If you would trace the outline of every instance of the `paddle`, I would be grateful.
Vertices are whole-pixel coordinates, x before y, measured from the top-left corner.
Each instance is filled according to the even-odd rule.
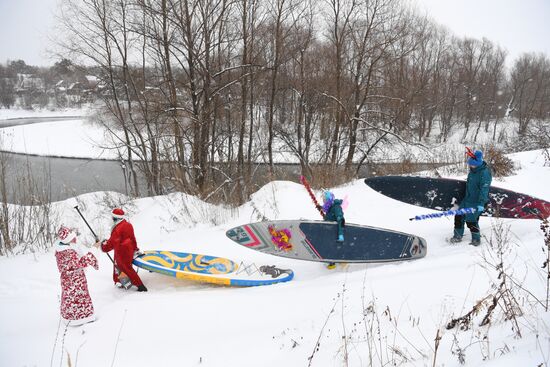
[[[106,253],[109,258],[113,264],[117,272],[119,280],[122,285],[125,289],[129,289],[132,285],[130,278],[123,272],[121,271],[120,270],[109,253]],[[74,207],[87,226],[90,230],[94,237],[96,242],[98,242],[99,238],[93,230],[81,212],[78,207],[78,205]]]
[[[300,175],[300,181],[304,186],[308,192],[310,197],[315,205],[316,208],[319,212],[322,218],[323,217],[324,219],[325,214],[321,208],[320,210],[320,206],[315,196],[312,191],[310,186],[309,183],[306,178],[302,175],[301,177]]]

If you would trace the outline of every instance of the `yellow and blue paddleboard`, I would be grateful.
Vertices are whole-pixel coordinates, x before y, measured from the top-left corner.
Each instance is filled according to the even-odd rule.
[[[133,264],[141,268],[154,272],[182,279],[192,280],[201,282],[233,286],[253,286],[268,285],[292,280],[294,275],[292,270],[279,268],[274,265],[262,265],[238,263],[231,260],[219,257],[187,253],[167,251],[145,251],[144,253],[133,260]]]

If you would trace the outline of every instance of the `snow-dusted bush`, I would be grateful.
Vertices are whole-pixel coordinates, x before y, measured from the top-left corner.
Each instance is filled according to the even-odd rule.
[[[493,145],[489,145],[485,151],[485,159],[491,168],[494,177],[504,177],[513,175],[515,173],[515,169],[514,162],[510,158],[506,156],[503,150]]]

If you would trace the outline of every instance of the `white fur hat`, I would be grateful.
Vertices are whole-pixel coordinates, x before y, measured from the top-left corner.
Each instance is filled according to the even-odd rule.
[[[121,219],[124,218],[125,213],[124,212],[121,208],[114,208],[111,213],[113,218]]]
[[[58,240],[63,243],[68,244],[72,242],[77,236],[77,233],[72,229],[62,225],[59,229],[57,233]]]

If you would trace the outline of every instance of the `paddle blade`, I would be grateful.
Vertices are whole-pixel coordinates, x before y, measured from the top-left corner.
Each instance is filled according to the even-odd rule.
[[[129,289],[132,285],[130,278],[123,272],[120,272],[120,273],[118,276],[119,281],[121,284],[125,289]]]

